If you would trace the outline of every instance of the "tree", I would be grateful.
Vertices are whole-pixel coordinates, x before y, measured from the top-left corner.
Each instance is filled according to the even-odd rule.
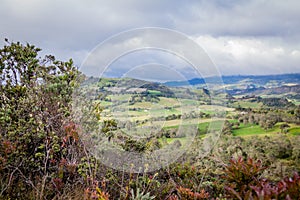
[[[102,129],[100,130],[105,134],[112,134],[109,132],[112,132],[118,129],[118,125],[116,120],[112,119],[107,119],[109,120],[104,120]]]
[[[73,90],[76,85],[76,79],[79,75],[79,73],[73,64],[72,60],[65,62],[57,61],[54,56],[48,55],[43,58],[37,57],[40,50],[33,45],[10,42],[6,39],[7,44],[0,51],[0,158],[0,170],[1,182],[3,186],[0,195],[4,195],[10,193],[10,197],[19,199],[22,190],[31,191],[35,189],[36,198],[42,199],[45,193],[46,185],[51,185],[55,178],[64,178],[59,172],[60,166],[59,164],[64,157],[66,166],[72,162],[69,160],[70,152],[67,150],[69,145],[76,146],[79,144],[78,133],[75,125],[68,120],[68,116],[70,116],[70,105]],[[75,147],[73,150],[77,151]]]
[[[287,128],[291,127],[286,123],[284,123],[280,125],[281,133],[286,133],[287,132]]]
[[[275,125],[277,122],[282,121],[275,113],[270,113],[266,114],[261,114],[260,116],[259,125],[265,130],[272,129]]]
[[[235,122],[234,124],[234,128],[237,129],[239,128],[240,124],[239,122]]]
[[[232,133],[232,124],[227,120],[225,120],[222,130],[222,133],[226,135],[231,135]]]

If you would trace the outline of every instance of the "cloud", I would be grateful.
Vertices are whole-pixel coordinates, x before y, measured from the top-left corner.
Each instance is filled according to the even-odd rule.
[[[86,55],[100,43],[111,36],[125,30],[141,27],[160,27],[173,29],[187,34],[199,42],[203,43],[209,54],[221,68],[224,73],[259,73],[286,71],[298,71],[299,56],[300,26],[300,1],[294,0],[283,1],[279,0],[213,0],[209,1],[201,0],[184,1],[178,0],[167,0],[163,1],[155,0],[129,0],[125,1],[121,0],[112,1],[104,0],[29,0],[25,1],[19,0],[2,0],[0,10],[0,39],[3,46],[4,37],[14,41],[30,42],[43,49],[43,53],[51,53],[62,59],[74,58],[76,65],[80,66]],[[212,47],[212,43],[220,48]]]
[[[299,44],[291,46],[286,44],[279,38],[258,38],[222,37],[200,36],[195,39],[207,52],[214,62],[219,68],[222,74],[232,74],[237,72],[240,74],[264,74],[291,73],[300,72],[299,64],[300,62]]]
[[[110,72],[109,77],[113,73],[117,76],[121,76],[128,71],[137,66],[145,65],[150,66],[149,64],[157,63],[166,66],[171,67],[176,71],[180,73],[187,79],[202,76],[208,76],[217,75],[219,73],[207,55],[199,45],[188,37],[180,33],[165,29],[149,28],[147,29],[138,29],[126,32],[111,38],[98,46],[91,52],[83,64],[81,70],[88,74],[95,76],[103,76],[107,71]],[[160,75],[155,70],[151,70],[153,74]],[[176,80],[171,77],[167,80]]]
[[[173,19],[175,26],[179,27],[191,34],[209,34],[215,36],[268,36],[295,37],[299,38],[300,23],[298,19],[300,18],[300,1],[290,0],[286,1],[274,0],[228,1],[218,1],[214,0],[212,1],[199,1],[191,6],[185,6],[185,15],[174,15]]]

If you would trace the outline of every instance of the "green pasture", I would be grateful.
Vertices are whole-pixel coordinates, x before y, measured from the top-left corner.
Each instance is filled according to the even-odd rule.
[[[290,126],[292,127],[288,129],[288,134],[295,135],[300,135],[300,127],[298,126]]]
[[[159,138],[158,140],[163,146],[172,144],[173,143],[176,141],[179,141],[182,146],[180,147],[185,147],[186,149],[187,145],[189,145],[192,141],[190,140],[192,139],[187,137],[184,137],[180,138]]]
[[[155,90],[148,90],[148,93],[152,95],[160,95],[161,93],[161,91]]]
[[[242,123],[239,127],[238,129],[234,129],[233,131],[233,135],[235,136],[239,136],[256,135],[269,135],[278,134],[282,134],[281,132],[280,125],[283,123],[278,123],[271,129],[265,130],[263,129],[258,125],[249,124],[245,125]],[[287,129],[287,134],[296,135],[300,135],[300,127],[294,124],[289,124],[290,126],[291,127]]]
[[[245,108],[259,108],[263,106],[264,105],[260,102],[261,103],[256,102],[252,102],[248,101],[244,100],[246,101],[238,101],[233,103],[232,106],[233,107],[235,107],[236,108],[240,106],[240,107]]]

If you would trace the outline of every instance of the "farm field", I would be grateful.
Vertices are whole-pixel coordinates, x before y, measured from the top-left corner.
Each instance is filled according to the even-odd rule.
[[[240,113],[235,109],[254,109],[259,110],[265,107],[263,102],[259,102],[254,99],[247,99],[240,95],[236,97],[239,98],[227,106],[215,105],[208,105],[207,101],[207,97],[201,96],[195,97],[198,95],[203,93],[196,89],[189,91],[189,94],[191,98],[181,98],[169,96],[164,96],[165,88],[162,92],[160,86],[151,87],[146,95],[136,93],[130,94],[123,93],[117,94],[108,94],[105,98],[105,100],[101,100],[101,105],[104,109],[101,115],[103,120],[107,120],[115,118],[122,121],[140,122],[139,127],[144,126],[157,126],[164,129],[177,128],[182,125],[198,125],[200,133],[204,134],[207,130],[209,126],[214,129],[221,131],[223,123],[226,120],[233,124],[237,123],[237,121],[229,118],[227,119],[224,115],[229,116],[232,118]],[[281,132],[280,125],[282,123],[278,123],[270,129],[264,129],[258,125],[240,123],[238,127],[232,128],[232,136],[239,136],[264,135],[272,136]],[[297,135],[300,127],[294,124],[289,124],[290,127],[287,130],[287,134],[293,135]],[[189,116],[191,114],[200,113],[200,112],[206,115],[192,119],[182,119],[181,116]],[[184,96],[185,89],[178,87],[180,88],[171,88],[176,93]],[[234,89],[242,87],[248,82],[246,80],[240,85],[231,84],[229,88]],[[261,98],[276,98],[284,96],[284,94],[279,95],[262,95]],[[109,79],[104,79],[104,83],[98,84],[103,86],[114,85]],[[123,80],[111,79],[115,82],[118,82],[123,87]],[[224,95],[216,96],[216,99],[222,99]],[[125,79],[126,85],[127,87],[130,79]],[[217,126],[219,120],[221,125]],[[190,94],[194,92],[194,96]],[[297,106],[297,102],[293,101]],[[135,82],[139,82],[137,79]]]

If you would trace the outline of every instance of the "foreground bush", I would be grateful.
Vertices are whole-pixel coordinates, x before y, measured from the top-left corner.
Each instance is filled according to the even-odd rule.
[[[76,179],[76,169],[81,155],[80,142],[75,127],[68,119],[70,112],[71,95],[76,83],[76,79],[79,74],[73,64],[72,60],[66,62],[58,61],[52,56],[46,56],[43,59],[38,57],[39,49],[34,46],[29,44],[23,45],[19,43],[9,43],[7,40],[8,45],[0,50],[0,152],[0,176],[1,182],[0,195],[15,198],[24,198],[24,194],[36,199],[49,198],[53,197],[54,192],[60,192],[65,184]],[[27,191],[31,191],[28,195]]]
[[[249,158],[245,160],[240,157],[238,160],[230,159],[230,164],[226,166],[224,171],[226,175],[225,174],[224,178],[227,184],[225,187],[228,192],[230,198],[239,199],[239,200],[246,199],[252,199],[256,200],[265,199],[300,199],[300,177],[296,172],[292,178],[287,177],[283,179],[277,183],[273,183],[266,179],[261,177],[262,171],[266,168],[262,166],[261,161],[256,162]]]

